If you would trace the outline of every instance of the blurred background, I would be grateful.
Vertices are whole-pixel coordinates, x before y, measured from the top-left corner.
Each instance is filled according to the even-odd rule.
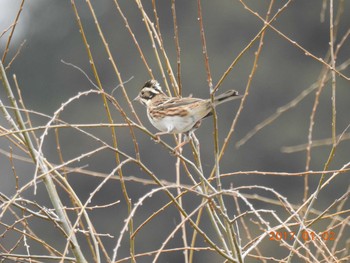
[[[248,171],[305,172],[306,152],[282,153],[282,147],[307,143],[310,117],[315,97],[314,90],[298,104],[289,110],[238,148],[236,144],[253,128],[299,95],[311,85],[318,81],[323,65],[271,30],[267,29],[258,65],[244,108],[239,118],[231,141],[221,162],[221,173]],[[4,65],[8,64],[23,42],[20,53],[6,71],[13,85],[12,74],[16,75],[25,105],[29,109],[52,116],[62,103],[80,92],[95,88],[79,70],[60,62],[64,60],[81,68],[94,80],[89,61],[70,2],[66,1],[31,0],[25,2]],[[221,0],[217,1],[202,1],[202,12],[211,72],[214,86],[232,62],[262,28],[263,24],[258,18],[246,10],[239,1]],[[136,97],[144,82],[151,78],[113,1],[109,0],[91,1],[102,29],[124,81],[134,77],[124,85],[131,99]],[[183,95],[204,98],[210,98],[199,29],[197,1],[175,1],[181,51],[181,71]],[[325,58],[329,48],[329,8],[325,12],[325,22],[321,21],[323,1],[293,1],[272,25],[317,57]],[[77,7],[104,90],[109,94],[120,83],[109,61],[93,19],[85,1],[76,1]],[[249,185],[260,185],[272,188],[287,197],[289,201],[297,205],[303,200],[304,177],[242,174],[223,178],[225,188]],[[141,157],[149,169],[160,179],[175,182],[175,158],[168,151],[137,130]],[[59,117],[70,124],[106,123],[107,119],[100,95],[90,95],[70,104]],[[143,229],[135,244],[139,252],[157,249],[180,219],[176,209],[170,208]],[[137,5],[132,1],[120,1],[120,5],[156,78],[164,85],[154,54],[150,40]],[[109,209],[97,209],[90,213],[99,232],[118,236],[128,212],[124,201]],[[243,55],[220,87],[219,93],[233,88],[243,95],[253,65],[254,53],[258,47],[258,41]],[[156,1],[161,33],[168,56],[176,73],[176,50],[171,5],[171,1]],[[97,147],[98,143],[72,129],[62,129],[59,136],[64,160],[69,160]],[[314,140],[331,138],[332,107],[330,81],[322,91],[316,115],[313,136]],[[209,117],[195,133],[200,141],[203,169],[208,176],[211,171],[214,162],[213,149],[213,122]],[[341,134],[350,123],[349,106],[350,91],[349,81],[337,76],[337,134]],[[103,174],[109,174],[115,167],[115,155],[109,151],[103,151],[72,165]],[[323,191],[315,204],[315,209],[324,209],[347,190],[349,183],[349,173],[344,173]],[[69,174],[69,181],[83,202],[103,179],[74,172]],[[219,138],[222,145],[240,104],[236,101],[219,106],[218,113]],[[101,205],[124,199],[118,180],[111,180],[94,197],[91,205]],[[0,158],[0,192],[12,197],[16,190],[8,157],[2,154]],[[0,33],[9,27],[15,19],[21,1],[0,0]],[[148,199],[139,210],[135,225],[142,221],[168,201],[164,194],[158,194],[158,198]],[[321,171],[330,153],[331,145],[312,148],[310,170]],[[350,160],[349,141],[343,141],[339,146],[329,169],[339,169]],[[54,132],[51,130],[44,144],[44,152],[51,163],[60,163],[56,148]],[[21,186],[31,180],[34,167],[16,159],[15,165]],[[126,183],[133,203],[155,186],[131,182]],[[117,132],[120,148],[128,154],[133,155],[133,147],[129,130],[120,128]],[[336,39],[337,44],[349,28],[350,9],[345,1]],[[26,195],[46,207],[51,207],[44,185],[39,185],[37,196],[33,196],[33,190],[26,191]],[[264,17],[270,1],[244,1],[255,11]],[[127,165],[123,170],[125,176],[149,179],[137,166]],[[147,119],[145,107],[134,102],[135,109],[144,125],[152,132],[156,132]],[[100,138],[111,143],[110,129],[101,127],[87,130]],[[347,39],[338,55],[337,66],[349,59],[350,46]],[[182,262],[182,252],[162,255],[160,262]],[[195,262],[220,262],[210,253],[197,253]],[[31,114],[33,126],[45,125],[48,121],[46,117]],[[103,237],[104,243],[110,254],[116,243],[116,239]],[[320,175],[312,175],[310,179],[310,192],[315,191]],[[0,50],[3,55],[8,36],[9,31],[0,38]],[[126,105],[119,88],[112,93],[122,106]],[[151,1],[142,1],[149,16],[153,19]],[[3,137],[0,141],[0,148],[9,152],[9,142]],[[184,199],[185,207],[196,207],[198,200]],[[287,2],[276,1],[272,15]],[[64,242],[49,233],[47,242]],[[115,111],[113,115],[115,123],[123,123],[121,116]],[[162,136],[164,140],[175,146],[173,136]],[[8,237],[1,244],[6,247],[16,240]],[[52,228],[41,221],[32,228]],[[0,89],[0,97],[7,106],[5,91]],[[185,146],[184,155],[191,158],[190,146]],[[128,247],[126,243],[122,247],[122,255],[128,255]],[[1,115],[0,125],[7,126],[5,119]],[[343,75],[350,76],[350,70],[346,68]],[[180,233],[173,242],[181,242]],[[184,175],[183,183],[191,183]],[[68,203],[69,199],[62,193],[62,198]]]

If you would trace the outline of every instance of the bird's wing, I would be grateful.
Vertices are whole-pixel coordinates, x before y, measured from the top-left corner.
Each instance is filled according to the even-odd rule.
[[[165,98],[162,100],[157,102],[156,105],[157,103],[156,107],[161,110],[170,109],[175,107],[179,107],[191,105],[192,103],[193,107],[195,107],[204,102],[206,100],[204,100],[197,98],[185,98],[174,97],[170,98]]]

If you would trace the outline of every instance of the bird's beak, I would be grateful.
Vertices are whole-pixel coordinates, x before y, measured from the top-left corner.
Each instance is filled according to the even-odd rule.
[[[134,98],[133,101],[140,101],[140,97],[138,96]]]

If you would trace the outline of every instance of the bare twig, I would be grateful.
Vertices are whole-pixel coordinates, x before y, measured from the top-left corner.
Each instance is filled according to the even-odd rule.
[[[15,18],[14,22],[11,27],[11,31],[8,38],[6,45],[5,50],[3,54],[2,59],[1,58],[3,65],[5,62],[5,60],[7,55],[9,51],[9,47],[15,30],[17,24],[24,6],[25,0],[22,0],[21,4],[20,5],[19,9]]]

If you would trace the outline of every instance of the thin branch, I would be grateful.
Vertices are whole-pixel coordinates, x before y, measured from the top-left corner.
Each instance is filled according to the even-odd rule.
[[[11,27],[11,31],[7,41],[4,53],[1,60],[2,62],[3,65],[5,62],[6,57],[9,51],[9,47],[15,30],[17,24],[20,16],[23,9],[24,4],[25,0],[22,0],[18,11],[14,21]]]

